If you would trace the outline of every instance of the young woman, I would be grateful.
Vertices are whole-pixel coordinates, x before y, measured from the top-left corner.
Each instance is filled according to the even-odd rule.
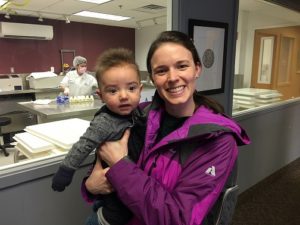
[[[97,81],[94,76],[91,75],[86,72],[87,70],[87,59],[81,56],[76,56],[73,60],[73,65],[75,69],[76,70],[69,71],[63,79],[60,84],[60,87],[64,94],[64,95],[75,96],[82,96],[91,95],[95,93],[98,86]]]
[[[86,189],[98,192],[109,192],[109,185],[105,182],[104,174],[121,200],[132,212],[134,216],[128,224],[143,225],[162,225],[203,224],[205,218],[221,193],[237,159],[238,151],[237,145],[249,144],[248,137],[242,128],[232,120],[222,114],[222,107],[215,102],[199,94],[196,90],[196,81],[201,72],[201,63],[195,47],[189,37],[183,33],[175,31],[167,31],[160,34],[150,47],[147,58],[147,68],[151,78],[157,90],[148,112],[145,140],[139,160],[135,163],[128,159],[128,131],[119,142],[107,142],[102,145],[99,154],[108,164],[111,168],[105,173],[100,169],[95,170],[89,178],[92,185],[86,185]],[[135,147],[129,144],[129,149]]]

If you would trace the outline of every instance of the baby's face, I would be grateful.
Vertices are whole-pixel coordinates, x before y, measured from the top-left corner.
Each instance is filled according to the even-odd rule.
[[[101,77],[100,93],[99,95],[101,99],[107,106],[110,110],[118,114],[123,115],[128,115],[138,106],[140,99],[141,94],[142,86],[140,82],[138,74],[132,65],[123,65],[121,66],[111,68],[103,73]]]

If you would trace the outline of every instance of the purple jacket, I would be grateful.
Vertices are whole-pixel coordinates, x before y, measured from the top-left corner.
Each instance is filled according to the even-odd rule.
[[[106,174],[109,181],[115,189],[119,197],[128,208],[133,212],[135,216],[127,225],[197,225],[201,224],[203,220],[221,193],[238,155],[238,149],[237,145],[249,144],[250,142],[248,137],[243,129],[231,119],[220,114],[216,114],[204,107],[198,108],[192,117],[189,117],[180,128],[172,132],[157,143],[154,142],[160,126],[160,119],[164,110],[160,107],[155,109],[151,109],[148,116],[146,136],[144,148],[141,154],[138,164],[125,159],[121,160],[113,166]],[[188,151],[193,150],[183,164],[177,150],[184,151]]]

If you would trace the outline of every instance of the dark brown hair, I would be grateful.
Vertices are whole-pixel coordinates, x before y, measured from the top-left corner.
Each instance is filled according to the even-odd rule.
[[[152,76],[152,71],[151,60],[155,52],[162,44],[167,43],[174,43],[182,46],[186,48],[187,50],[191,52],[195,65],[199,65],[200,66],[202,65],[196,48],[192,40],[184,33],[177,31],[163,31],[151,45],[149,49],[146,62],[149,75]],[[199,100],[195,103],[197,103],[197,105],[203,105],[211,109],[216,113],[221,113],[225,112],[223,106],[213,99],[207,97],[198,93],[195,93],[199,96]]]
[[[99,87],[100,83],[102,74],[113,67],[116,67],[124,65],[132,65],[133,67],[136,71],[138,75],[139,81],[141,78],[139,68],[136,62],[132,51],[128,49],[124,48],[113,48],[105,51],[98,57],[95,68],[96,73],[96,77]]]

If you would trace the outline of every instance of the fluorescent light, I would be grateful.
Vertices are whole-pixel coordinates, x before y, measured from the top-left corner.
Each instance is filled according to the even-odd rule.
[[[99,4],[100,4],[111,1],[112,0],[79,0],[79,1],[92,3]]]
[[[5,5],[3,4],[7,3],[7,0],[0,0],[0,6]]]
[[[90,17],[95,18],[108,20],[121,21],[126,20],[132,18],[130,17],[126,17],[114,15],[108,14],[99,13],[88,11],[83,11],[79,12],[73,15],[79,16]]]

